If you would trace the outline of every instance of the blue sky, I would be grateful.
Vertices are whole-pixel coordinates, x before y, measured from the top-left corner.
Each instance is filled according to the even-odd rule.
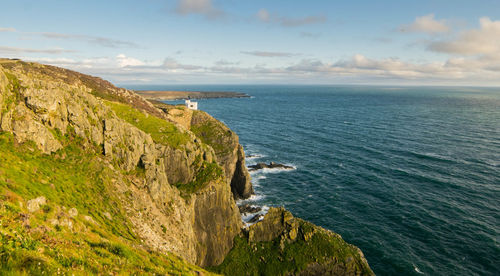
[[[500,1],[487,0],[477,1],[265,1],[222,0],[64,1],[31,1],[15,0],[2,3],[3,12],[0,21],[0,57],[19,58],[55,65],[102,77],[118,84],[223,84],[227,83],[272,84],[288,83],[305,84],[394,84],[417,85],[500,85]]]

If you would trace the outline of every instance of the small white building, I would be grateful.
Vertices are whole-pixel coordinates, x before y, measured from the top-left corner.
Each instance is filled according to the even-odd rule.
[[[188,100],[185,100],[185,104],[188,109],[197,110],[198,104],[197,102],[191,101],[190,99],[186,99]]]

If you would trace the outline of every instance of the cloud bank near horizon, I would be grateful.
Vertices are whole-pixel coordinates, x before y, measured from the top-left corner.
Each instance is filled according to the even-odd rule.
[[[271,51],[260,49],[249,51],[234,49],[232,59],[225,57],[217,57],[211,61],[187,59],[185,54],[181,51],[152,59],[145,59],[122,50],[124,48],[140,48],[136,43],[94,35],[88,35],[42,32],[20,32],[14,27],[0,27],[2,33],[31,35],[52,41],[80,41],[99,47],[114,49],[121,48],[120,53],[111,56],[85,57],[80,49],[67,49],[62,47],[30,48],[26,47],[0,46],[0,55],[19,58],[63,67],[103,77],[117,83],[154,83],[177,82],[181,83],[212,82],[224,83],[236,81],[245,82],[279,83],[302,82],[306,83],[365,82],[426,83],[432,84],[436,83],[500,85],[500,38],[500,22],[487,17],[478,18],[478,27],[454,30],[447,19],[436,19],[434,13],[415,17],[409,24],[401,24],[397,35],[404,36],[409,32],[429,37],[420,41],[418,46],[424,52],[429,52],[442,58],[431,60],[416,60],[393,57],[372,57],[368,54],[361,52],[338,58],[326,58],[285,51]],[[256,15],[262,23],[275,24],[284,27],[301,27],[325,22],[326,18],[319,16],[293,17],[283,17],[261,8]],[[206,16],[212,16],[222,11],[214,6],[212,0],[179,0],[177,4],[177,12],[182,15],[195,14]],[[319,32],[300,31],[296,34],[306,39],[319,39]],[[385,43],[391,43],[393,39],[388,39]]]

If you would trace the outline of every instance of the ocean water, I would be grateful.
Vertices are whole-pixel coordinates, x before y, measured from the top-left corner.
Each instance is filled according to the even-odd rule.
[[[235,91],[248,93],[253,98],[199,100],[199,107],[225,123],[238,134],[247,154],[259,155],[246,163],[267,162],[273,161],[292,165],[297,168],[291,171],[269,170],[252,173],[256,194],[249,202],[261,206],[285,206],[297,216],[341,234],[345,240],[361,248],[375,273],[381,275],[500,275],[500,89],[487,88],[385,87],[351,86],[189,86],[171,87],[135,87],[131,88],[218,91]]]

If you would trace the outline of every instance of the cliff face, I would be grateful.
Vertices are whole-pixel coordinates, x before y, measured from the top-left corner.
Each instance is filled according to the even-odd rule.
[[[116,88],[104,81],[59,68],[18,61],[3,60],[0,64],[0,78],[2,90],[0,101],[1,115],[0,131],[12,133],[16,143],[22,144],[32,140],[42,153],[52,155],[65,147],[60,138],[71,134],[78,138],[84,147],[95,147],[98,158],[109,165],[119,178],[113,184],[115,189],[129,196],[120,203],[126,211],[125,217],[134,225],[135,231],[147,245],[165,252],[173,252],[189,261],[203,266],[220,263],[232,246],[234,236],[240,232],[241,219],[226,178],[231,172],[223,173],[223,169],[216,163],[217,158],[212,148],[204,143],[185,127],[169,120],[166,115],[151,104],[128,90]],[[230,167],[229,161],[224,163],[224,167]]]
[[[254,192],[250,180],[251,180],[245,164],[245,154],[242,146],[240,145],[238,136],[225,125],[205,112],[199,110],[193,111],[180,106],[174,106],[155,101],[152,101],[156,107],[164,111],[168,119],[174,121],[190,130],[206,144],[213,148],[215,153],[218,164],[222,166],[225,172],[226,179],[231,187],[231,191],[236,199],[244,199],[250,197]]]
[[[197,136],[201,138],[203,142],[211,146],[214,150],[218,161],[225,170],[226,174],[226,178],[235,198],[248,198],[253,192],[249,174],[245,165],[245,154],[243,148],[239,143],[238,136],[226,126],[203,111],[194,111],[191,121],[191,129]]]

